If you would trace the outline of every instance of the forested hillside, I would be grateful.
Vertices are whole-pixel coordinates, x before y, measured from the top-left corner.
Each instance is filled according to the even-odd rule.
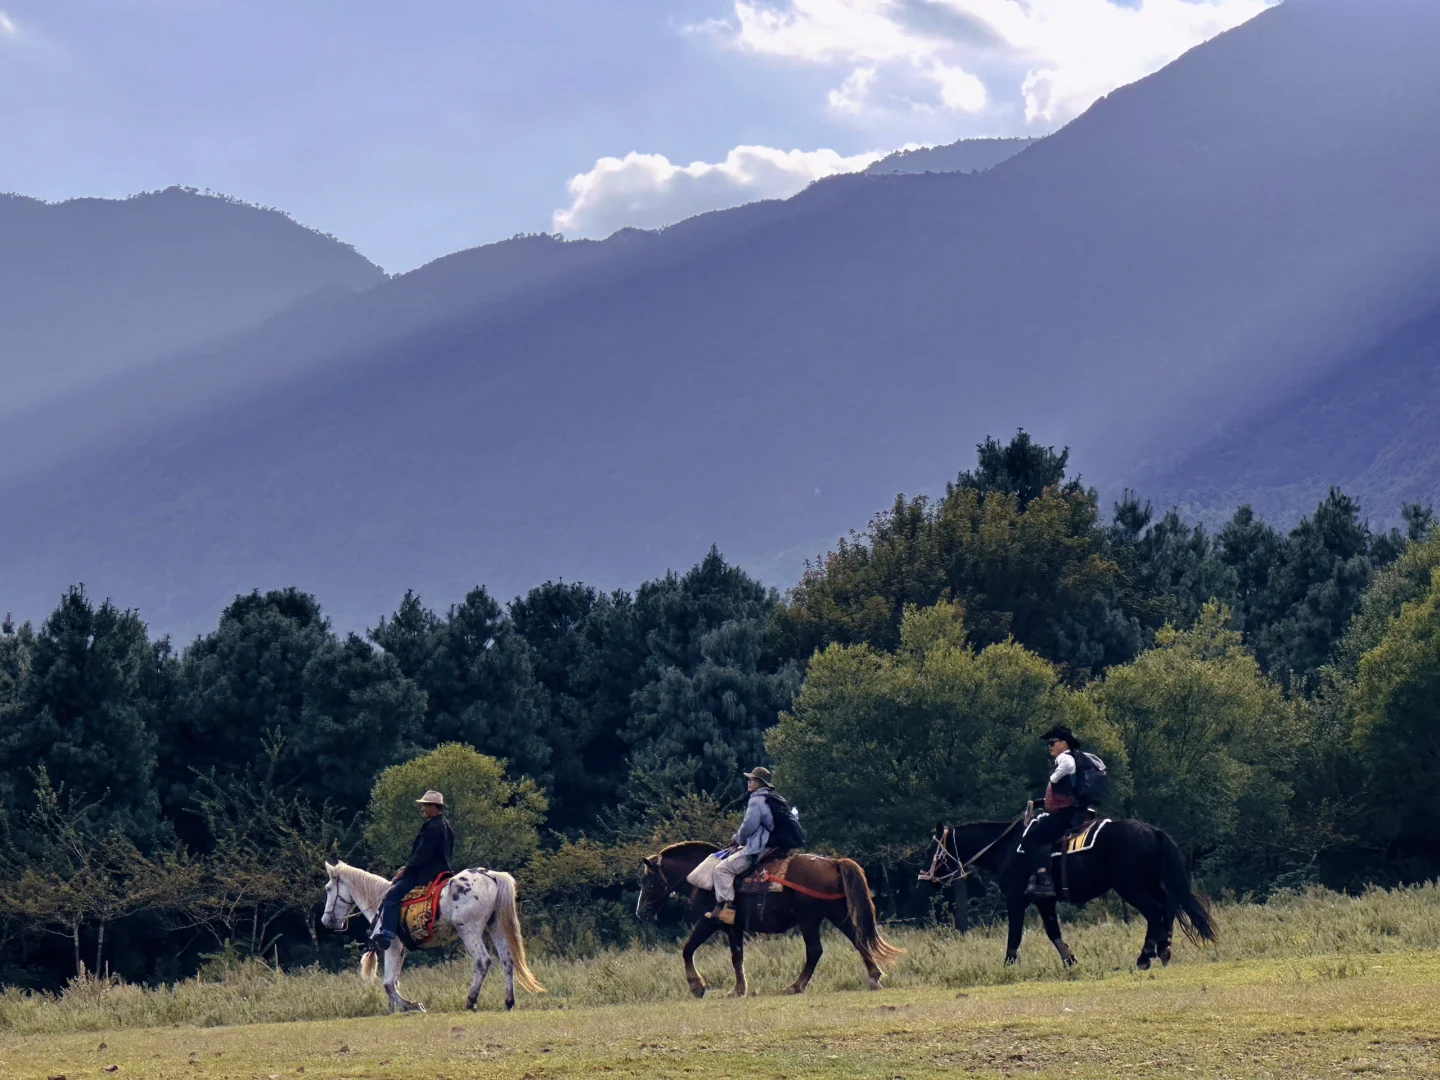
[[[689,570],[617,592],[551,579],[506,602],[479,585],[459,597],[403,595],[362,634],[336,633],[316,597],[298,588],[235,596],[213,628],[185,644],[152,635],[138,614],[75,586],[41,624],[5,622],[0,635],[0,791],[5,817],[0,922],[4,980],[52,985],[82,964],[108,965],[133,977],[176,977],[216,950],[339,964],[341,939],[314,929],[322,860],[339,856],[386,870],[406,852],[418,792],[441,787],[461,834],[462,860],[508,867],[520,876],[532,926],[559,950],[632,937],[636,855],[666,840],[725,836],[739,803],[742,769],[765,762],[800,809],[813,846],[860,857],[880,883],[882,908],[924,914],[930,901],[908,889],[936,819],[1007,818],[1041,790],[1048,765],[1039,734],[1058,720],[1071,724],[1111,765],[1111,811],[1150,820],[1175,836],[1205,889],[1258,896],[1315,881],[1343,888],[1421,879],[1439,873],[1432,738],[1440,692],[1440,540],[1429,508],[1405,507],[1405,531],[1372,532],[1357,502],[1333,490],[1293,530],[1274,530],[1244,506],[1213,534],[1130,497],[1106,509],[1063,453],[1020,434],[1006,444],[989,440],[937,498],[899,498],[779,596],[712,549]]]
[[[898,489],[930,492],[979,433],[1032,425],[1084,454],[1087,481],[1114,495],[1152,467],[1180,461],[1227,429],[1245,446],[1248,420],[1319,381],[1434,307],[1440,217],[1437,201],[1440,7],[1402,0],[1310,0],[1276,7],[1105,99],[1065,128],[983,173],[836,176],[791,200],[706,216],[657,234],[626,233],[594,246],[534,238],[455,256],[354,300],[310,307],[227,344],[215,368],[237,374],[231,391],[163,413],[96,447],[70,418],[37,434],[79,430],[65,456],[0,480],[0,506],[25,528],[0,531],[0,595],[37,622],[73,579],[140,608],[156,628],[189,632],[211,624],[231,595],[299,581],[324,599],[338,626],[354,630],[411,586],[427,597],[458,597],[478,578],[507,596],[546,576],[631,588],[663,568],[687,566],[710,542],[778,583]],[[1375,458],[1392,494],[1374,514],[1434,493],[1385,454]],[[1307,503],[1343,476],[1312,470]],[[2,460],[25,462],[29,436]],[[1431,425],[1413,430],[1417,446],[1433,441]],[[1167,506],[1175,488],[1145,484]]]

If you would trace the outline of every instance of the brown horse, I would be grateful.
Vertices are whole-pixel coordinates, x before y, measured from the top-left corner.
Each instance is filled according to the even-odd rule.
[[[736,921],[731,927],[705,916],[715,907],[715,893],[688,884],[687,876],[718,847],[699,841],[673,845],[643,860],[637,917],[657,918],[671,895],[685,900],[688,916],[696,922],[682,950],[687,980],[694,997],[703,997],[707,985],[692,963],[695,950],[719,930],[727,933],[736,982],[731,996],[745,996],[744,939],[746,933],[777,934],[798,926],[806,947],[805,967],[787,992],[797,994],[804,992],[822,955],[820,928],[826,918],[854,944],[867,969],[870,989],[878,989],[884,975],[906,951],[887,942],[878,930],[875,910],[863,869],[853,860],[802,854],[790,858],[781,892],[737,892]]]

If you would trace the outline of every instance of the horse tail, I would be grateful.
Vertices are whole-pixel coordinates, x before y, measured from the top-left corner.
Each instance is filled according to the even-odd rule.
[[[858,863],[850,859],[838,859],[836,862],[842,879],[850,920],[856,929],[856,942],[880,968],[891,970],[907,951],[888,942],[879,931],[876,912],[864,872]]]
[[[378,981],[378,954],[373,950],[367,950],[362,957],[360,964],[360,976],[363,981],[370,982]]]
[[[501,871],[491,871],[490,875],[497,887],[497,899],[494,917],[496,928],[509,949],[514,965],[515,978],[522,988],[531,993],[541,993],[546,992],[528,967],[523,937],[517,912],[515,879],[509,874]]]
[[[1206,901],[1192,890],[1183,854],[1176,843],[1164,832],[1157,830],[1161,851],[1161,878],[1168,916],[1176,918],[1187,938],[1198,946],[1202,940],[1216,943],[1219,938],[1218,930]]]

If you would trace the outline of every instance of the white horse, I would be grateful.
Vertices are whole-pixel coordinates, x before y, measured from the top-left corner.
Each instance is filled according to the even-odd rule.
[[[435,940],[438,944],[457,934],[476,967],[466,1002],[467,1009],[474,1009],[492,961],[482,937],[487,933],[506,973],[506,1009],[515,1007],[515,981],[532,994],[545,992],[528,967],[516,906],[514,878],[506,872],[470,868],[453,875],[441,890]],[[345,864],[325,863],[328,879],[322,925],[331,930],[342,930],[357,910],[373,926],[391,883],[388,879]],[[423,1006],[404,998],[398,991],[398,980],[407,949],[397,936],[385,954],[384,983],[391,1011],[423,1010]],[[366,952],[361,965],[362,978],[374,981],[377,963],[376,952]]]

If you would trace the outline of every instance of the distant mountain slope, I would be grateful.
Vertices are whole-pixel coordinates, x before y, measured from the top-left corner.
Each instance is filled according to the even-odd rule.
[[[1303,389],[1433,306],[1440,269],[1440,170],[1439,5],[1411,0],[1292,0],[1103,100],[1070,126],[984,173],[836,176],[798,196],[591,248],[544,247],[536,287],[503,296],[500,251],[461,254],[366,295],[378,311],[412,287],[416,295],[352,344],[353,303],[309,327],[307,341],[346,341],[332,356],[305,355],[293,374],[155,428],[128,446],[35,470],[0,487],[0,512],[24,528],[0,531],[0,604],[35,615],[72,579],[145,610],[162,627],[195,627],[237,590],[293,582],[317,591],[343,624],[371,620],[411,585],[440,604],[479,580],[504,594],[551,576],[620,585],[693,560],[713,541],[739,559],[766,557],[860,525],[895,493],[943,485],[983,436],[1024,425],[1045,441],[1069,444],[1087,479],[1118,488],[1162,448],[1176,456],[1214,436],[1218,419],[1250,414]],[[286,368],[289,336],[264,333],[228,344],[226,366]]]
[[[942,172],[979,172],[993,167],[1021,152],[1039,140],[1034,138],[977,138],[961,140],[942,146],[897,151],[871,164],[865,171],[872,174]]]
[[[123,200],[77,199],[51,204],[14,195],[0,195],[0,377],[5,387],[0,413],[94,382],[135,365],[247,327],[328,285],[363,290],[383,278],[382,272],[345,244],[302,227],[281,213],[176,188]]]
[[[1237,418],[1204,443],[1172,459],[1158,461],[1136,477],[1143,492],[1163,505],[1178,505],[1187,515],[1212,525],[1222,524],[1239,504],[1252,504],[1268,519],[1287,526],[1312,511],[1333,484],[1360,498],[1367,514],[1376,525],[1398,524],[1402,504],[1415,501],[1440,504],[1440,305],[1370,348],[1362,351],[1340,368],[1257,414]],[[1440,304],[1439,280],[1433,292]]]

